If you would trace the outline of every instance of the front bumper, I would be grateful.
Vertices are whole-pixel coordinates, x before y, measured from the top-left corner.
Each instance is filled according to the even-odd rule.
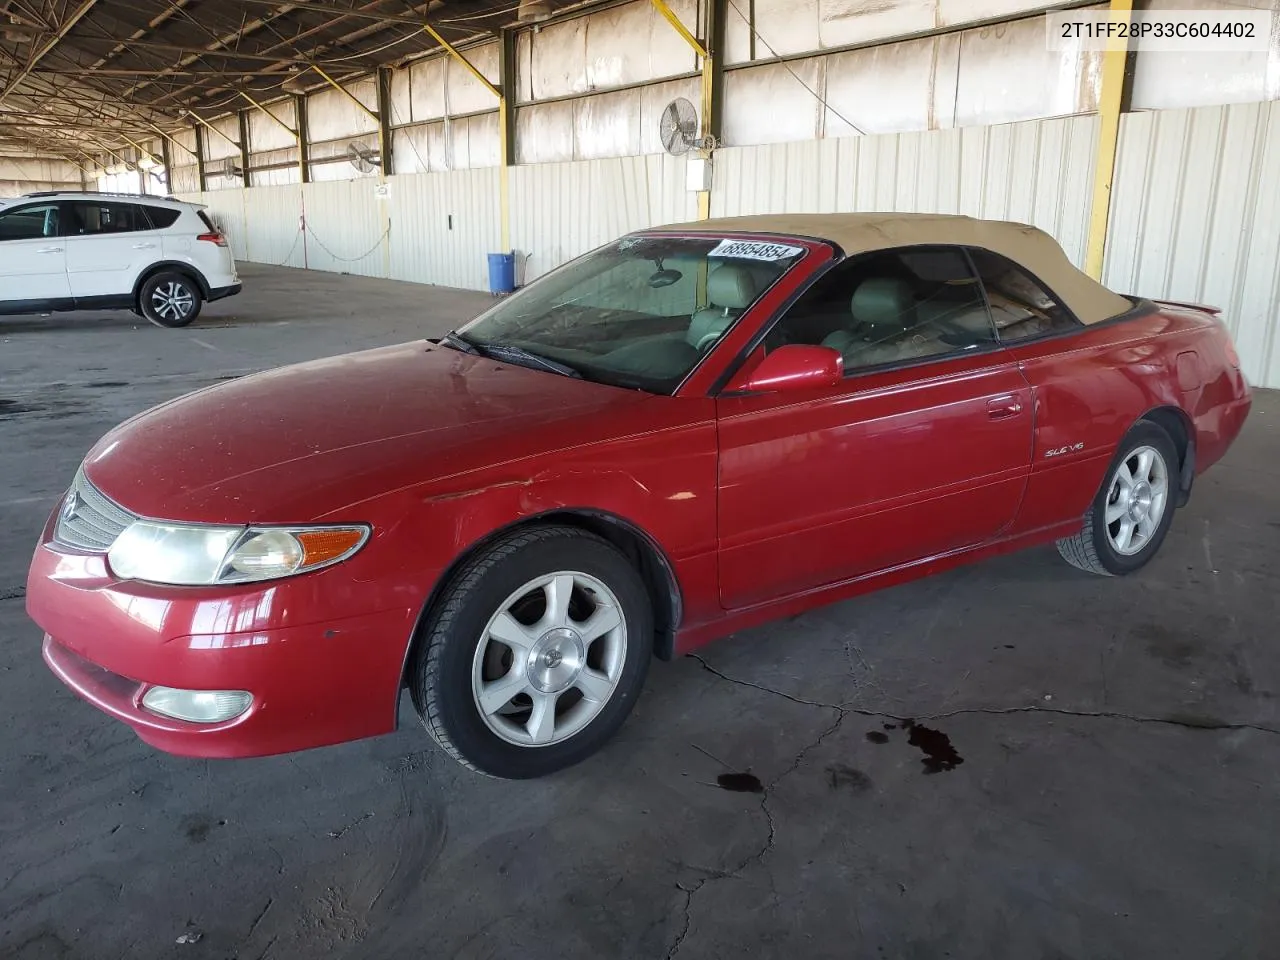
[[[222,299],[231,296],[239,294],[242,290],[243,284],[238,282],[231,285],[220,287],[210,289],[206,299],[210,302]]]
[[[356,595],[336,567],[307,576],[237,588],[172,588],[113,579],[102,555],[62,553],[45,542],[36,549],[28,579],[27,611],[46,633],[42,653],[50,669],[81,698],[132,727],[142,740],[168,753],[198,757],[245,757],[283,753],[377,735],[393,730],[405,650],[418,611],[413,607],[343,615],[341,599]],[[230,720],[207,725],[157,716],[141,707],[141,698],[152,684],[199,690],[248,690],[255,699],[246,712]]]

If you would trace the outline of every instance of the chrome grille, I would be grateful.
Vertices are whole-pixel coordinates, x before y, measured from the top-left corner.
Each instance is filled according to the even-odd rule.
[[[96,552],[106,552],[116,539],[137,517],[108,499],[91,484],[80,469],[62,504],[54,532],[54,542],[75,549]]]

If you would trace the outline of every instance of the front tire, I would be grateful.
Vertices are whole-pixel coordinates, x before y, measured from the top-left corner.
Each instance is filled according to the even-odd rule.
[[[410,677],[411,694],[427,731],[448,754],[471,769],[505,780],[540,777],[580,762],[601,748],[620,729],[642,688],[652,651],[653,619],[648,593],[637,570],[620,551],[599,537],[569,526],[523,529],[505,537],[462,567],[423,625]]]
[[[1148,421],[1141,421],[1132,428],[1122,442],[1100,489],[1083,521],[1080,532],[1056,542],[1060,555],[1078,569],[1105,576],[1122,575],[1134,572],[1149,562],[1159,549],[1172,522],[1177,494],[1176,484],[1180,471],[1176,448],[1164,428]]]
[[[172,328],[185,327],[196,319],[201,310],[203,299],[199,286],[190,276],[174,271],[164,271],[148,279],[139,291],[138,310],[147,320],[159,326]]]

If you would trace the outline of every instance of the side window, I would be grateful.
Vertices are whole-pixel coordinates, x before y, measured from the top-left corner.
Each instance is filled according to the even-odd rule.
[[[59,205],[56,203],[25,206],[15,210],[0,212],[0,241],[40,239],[59,236]]]
[[[164,229],[173,225],[181,215],[179,210],[144,205],[140,208],[154,229]]]
[[[77,235],[93,235],[123,233],[151,229],[150,223],[147,219],[143,210],[137,205],[124,203],[76,201],[71,204],[73,215],[73,233]]]
[[[766,350],[790,343],[821,344],[841,351],[846,372],[979,349],[995,340],[981,289],[960,248],[932,247],[888,251],[856,257],[823,277],[799,299],[766,336]]]
[[[989,300],[992,318],[1000,340],[1007,342],[1076,329],[1082,327],[1068,310],[1020,267],[1004,257],[986,250],[973,248],[970,253]]]

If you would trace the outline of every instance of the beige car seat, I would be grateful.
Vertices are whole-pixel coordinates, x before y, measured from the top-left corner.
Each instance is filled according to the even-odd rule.
[[[756,299],[760,288],[755,274],[747,267],[724,262],[712,268],[707,275],[707,292],[710,306],[694,312],[685,340],[697,350],[703,351],[716,341],[732,324],[745,308]]]
[[[859,285],[850,302],[852,329],[835,330],[822,341],[822,345],[837,349],[847,361],[862,366],[893,362],[901,358],[902,349],[898,341],[912,322],[915,300],[911,286],[904,281],[891,278],[870,278]]]

